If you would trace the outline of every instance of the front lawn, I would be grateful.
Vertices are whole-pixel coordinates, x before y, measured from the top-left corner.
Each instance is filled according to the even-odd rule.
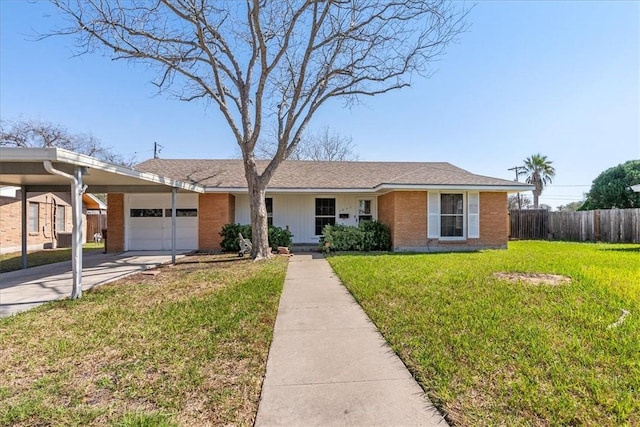
[[[162,266],[158,275],[138,274],[85,293],[82,299],[57,301],[0,321],[0,425],[30,426],[35,425],[194,426],[207,425],[253,425],[279,300],[286,270],[286,260],[281,258],[257,263],[231,255],[206,256],[198,255],[182,258],[177,266]]]
[[[47,249],[32,251],[27,254],[27,266],[31,267],[65,261],[71,260],[71,248],[59,248],[57,249]],[[22,269],[22,260],[20,251],[0,255],[0,273]],[[95,243],[91,242],[83,245],[83,253],[95,252],[104,248],[103,243]]]
[[[331,265],[432,399],[454,425],[640,425],[640,245],[619,245],[529,241],[509,243],[509,250],[438,254],[346,255],[329,257]],[[542,273],[568,276],[572,282],[555,281],[548,284],[531,284],[521,280],[514,282],[493,273]],[[619,326],[608,327],[619,320],[623,309],[631,312]]]

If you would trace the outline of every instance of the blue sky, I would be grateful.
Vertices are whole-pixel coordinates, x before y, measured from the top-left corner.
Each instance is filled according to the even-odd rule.
[[[326,127],[352,137],[361,160],[386,161],[447,161],[479,174],[512,179],[514,173],[507,170],[538,151],[553,160],[557,173],[553,183],[542,195],[541,202],[553,207],[580,199],[599,172],[628,160],[640,158],[640,1],[587,2],[479,1],[469,15],[470,27],[436,64],[436,72],[429,80],[414,76],[412,88],[364,100],[365,104],[348,110],[339,103],[327,104],[312,121],[312,130]],[[0,5],[0,118],[10,120],[29,118],[59,123],[73,132],[94,134],[106,145],[125,155],[136,154],[138,161],[152,157],[154,141],[162,145],[161,158],[226,158],[238,156],[231,134],[216,107],[199,102],[183,103],[158,94],[149,82],[154,75],[145,68],[94,54],[73,57],[73,38],[56,37],[34,42],[32,34],[50,30],[60,23],[58,13],[45,1],[1,0]]]

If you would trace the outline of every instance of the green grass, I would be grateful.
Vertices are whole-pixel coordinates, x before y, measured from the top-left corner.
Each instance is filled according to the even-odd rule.
[[[343,255],[329,258],[331,265],[438,407],[457,425],[640,425],[640,245],[617,245],[556,242],[511,242],[508,250],[461,253],[402,255]],[[497,272],[522,272],[557,274],[571,277],[571,283],[554,286],[512,282],[492,276]],[[623,308],[632,312],[621,326],[609,328],[619,317]]]
[[[286,270],[286,261],[281,258],[257,263],[234,256],[217,256],[190,256],[183,258],[177,266],[163,266],[157,276],[139,274],[87,292],[82,299],[55,302],[18,315],[0,320],[0,425],[98,425],[131,426],[253,425],[280,295]]]
[[[71,248],[60,248],[58,249],[49,249],[29,252],[27,255],[27,266],[32,267],[64,261],[71,260]],[[16,253],[0,254],[0,273],[18,270],[22,268],[21,252]],[[91,242],[83,245],[83,252],[87,253],[104,249],[103,243],[98,244]]]

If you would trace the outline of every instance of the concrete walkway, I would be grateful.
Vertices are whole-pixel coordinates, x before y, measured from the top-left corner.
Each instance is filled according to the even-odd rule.
[[[319,254],[309,255],[296,255],[290,260],[280,304],[255,426],[345,426],[447,426],[446,422],[430,403],[404,365],[388,346],[376,328],[335,275],[326,260]]]
[[[70,296],[72,288],[71,260],[57,263],[39,266],[0,274],[0,317],[11,315],[54,300],[65,298]],[[104,254],[97,251],[83,254],[83,270],[82,285],[83,291],[100,284],[104,284],[149,268],[171,261],[171,251],[151,251],[129,252],[117,254]]]

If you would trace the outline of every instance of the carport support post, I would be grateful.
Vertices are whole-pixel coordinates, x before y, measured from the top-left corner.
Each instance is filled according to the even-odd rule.
[[[172,264],[175,265],[176,261],[176,215],[177,193],[177,188],[174,187],[172,190]]]
[[[83,233],[82,226],[82,215],[83,169],[77,165],[74,169],[75,180],[73,180],[71,185],[72,209],[72,220],[73,224],[72,233],[72,274],[73,284],[71,298],[74,299],[82,297],[82,237]]]
[[[26,186],[22,185],[21,188],[21,268],[26,270],[27,266],[27,193]]]

